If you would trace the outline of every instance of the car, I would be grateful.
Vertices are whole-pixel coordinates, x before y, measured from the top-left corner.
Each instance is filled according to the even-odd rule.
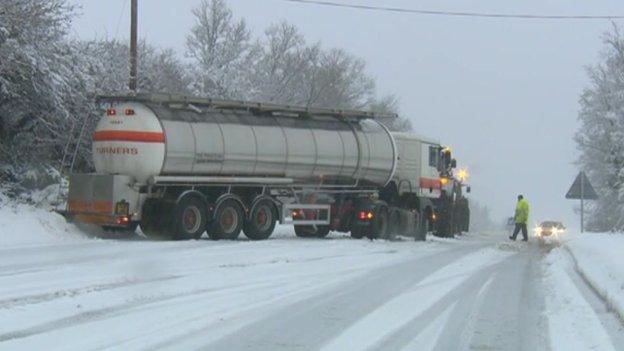
[[[557,236],[558,235],[564,233],[566,228],[561,222],[557,221],[542,221],[535,229],[536,235],[539,237],[545,237],[553,235]]]

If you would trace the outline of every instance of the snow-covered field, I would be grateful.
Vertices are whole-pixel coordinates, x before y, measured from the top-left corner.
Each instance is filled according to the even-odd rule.
[[[281,227],[270,241],[213,242],[208,240],[181,242],[155,242],[138,238],[131,240],[107,240],[90,238],[56,214],[26,206],[6,205],[0,208],[0,350],[132,350],[155,349],[190,350],[482,350],[486,349],[519,350],[624,349],[622,323],[607,306],[615,308],[622,297],[622,237],[609,235],[567,237],[562,244],[508,243],[503,234],[474,234],[454,240],[430,239],[426,242],[353,240],[344,235],[333,234],[325,240],[296,239],[289,227]]]

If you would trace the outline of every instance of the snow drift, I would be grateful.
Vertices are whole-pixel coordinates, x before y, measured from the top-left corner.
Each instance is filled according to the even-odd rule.
[[[54,212],[24,204],[19,204],[0,197],[0,247],[6,248],[7,247],[22,246],[36,244],[45,244],[68,241],[85,240],[86,236],[77,228],[73,225],[68,223],[62,216]]]

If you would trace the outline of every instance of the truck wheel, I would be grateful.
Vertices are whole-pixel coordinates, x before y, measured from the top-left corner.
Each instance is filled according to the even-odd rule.
[[[276,225],[277,217],[277,212],[273,203],[269,200],[261,200],[254,205],[249,215],[249,219],[245,221],[243,228],[244,235],[253,240],[267,240],[272,234]]]
[[[425,241],[427,232],[425,227],[427,223],[421,222],[421,217],[419,214],[415,214],[414,223],[414,228],[413,228],[415,240],[418,241]]]
[[[243,208],[238,202],[232,199],[227,199],[219,206],[216,213],[209,230],[209,237],[213,240],[236,240],[240,234],[244,221]]]
[[[364,229],[363,231],[362,228],[352,228],[351,231],[351,237],[355,239],[362,239],[365,235]]]
[[[403,223],[400,209],[394,208],[390,210],[389,215],[388,229],[387,230],[384,239],[390,240],[394,240],[397,235],[404,235],[408,233],[403,231]]]
[[[315,226],[311,225],[295,225],[294,227],[296,236],[304,238],[324,238],[329,234],[330,230],[329,226],[325,225],[319,225]]]
[[[368,232],[367,237],[372,240],[373,239],[383,238],[387,235],[388,227],[388,209],[385,203],[381,203],[376,206],[375,211],[375,215],[372,224],[372,229]]]
[[[185,196],[176,206],[173,239],[178,240],[185,240],[200,239],[204,232],[206,227],[207,215],[207,208],[205,203],[199,198],[192,196]]]

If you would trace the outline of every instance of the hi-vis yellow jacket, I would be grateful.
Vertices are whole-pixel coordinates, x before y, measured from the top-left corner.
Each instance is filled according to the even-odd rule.
[[[528,222],[529,212],[530,209],[528,201],[526,199],[522,199],[517,202],[517,204],[515,212],[515,222],[521,224],[525,224]]]

